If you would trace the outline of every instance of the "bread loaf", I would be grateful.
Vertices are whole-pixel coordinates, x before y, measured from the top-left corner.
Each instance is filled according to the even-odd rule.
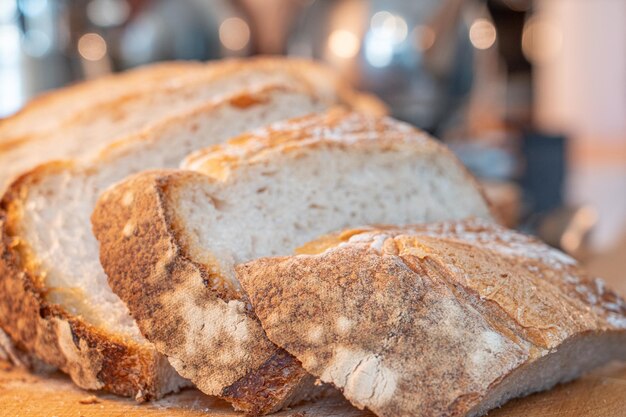
[[[412,127],[388,118],[378,118],[336,109],[325,113],[277,123],[192,155],[182,166],[190,171],[155,171],[136,175],[102,194],[92,217],[94,232],[100,243],[100,258],[114,292],[127,304],[143,335],[168,357],[174,368],[208,394],[222,396],[239,408],[255,414],[273,412],[288,403],[311,394],[313,378],[301,369],[299,362],[267,340],[257,320],[245,304],[235,273],[236,264],[261,256],[286,254],[315,236],[341,227],[366,223],[406,223],[462,218],[468,216],[491,217],[477,184],[447,149]]]
[[[86,115],[76,115],[80,121],[72,121],[70,131],[63,129],[42,141],[57,138],[62,142],[66,132],[71,143],[83,141],[75,159],[47,163],[21,175],[9,186],[0,204],[0,324],[20,348],[68,373],[79,386],[90,389],[102,389],[140,399],[156,398],[187,383],[171,369],[168,363],[141,334],[123,302],[109,288],[98,260],[98,245],[92,234],[89,219],[99,193],[112,184],[130,174],[149,168],[176,167],[187,153],[273,121],[322,110],[333,104],[352,102],[358,94],[341,85],[332,74],[312,63],[279,59],[257,59],[216,64],[185,81],[169,83],[169,77],[162,81],[168,87],[152,92],[144,92],[131,99],[109,101],[107,105],[87,110]],[[117,126],[108,110],[118,105],[122,106],[122,115],[132,120],[127,129]],[[110,137],[83,122],[83,116],[107,124]],[[131,108],[141,113],[126,113]]]
[[[300,360],[305,369],[323,381],[335,384],[356,407],[369,409],[379,416],[454,417],[482,415],[509,399],[552,387],[613,359],[626,360],[626,303],[599,280],[590,278],[573,259],[536,240],[477,219],[407,227],[379,227],[348,230],[311,242],[299,249],[299,256],[254,260],[237,268],[238,278],[269,339]]]

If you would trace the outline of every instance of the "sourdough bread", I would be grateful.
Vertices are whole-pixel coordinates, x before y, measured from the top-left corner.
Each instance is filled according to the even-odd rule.
[[[531,238],[484,221],[473,220],[400,228],[367,228],[344,231],[315,241],[299,249],[297,256],[259,259],[238,267],[238,277],[269,339],[301,361],[305,369],[325,382],[334,383],[357,408],[366,407],[381,417],[412,416],[425,417],[482,415],[511,398],[550,388],[555,384],[573,379],[585,371],[614,359],[626,360],[626,303],[597,279],[591,279],[573,259]]]
[[[126,302],[142,333],[168,358],[177,371],[208,394],[223,396],[240,409],[257,414],[272,412],[288,403],[284,400],[308,396],[313,379],[301,369],[299,362],[267,340],[260,325],[244,301],[235,273],[236,264],[262,256],[286,254],[315,236],[343,226],[378,222],[399,224],[476,216],[489,219],[490,213],[475,182],[446,148],[410,126],[387,118],[378,118],[336,109],[326,113],[280,122],[194,154],[182,166],[193,171],[157,171],[136,175],[102,194],[92,218],[94,232],[100,243],[100,258],[114,292]]]
[[[1,247],[0,272],[0,324],[20,348],[67,372],[79,386],[89,389],[104,389],[118,394],[145,399],[157,397],[186,384],[142,336],[124,304],[110,289],[98,260],[98,245],[92,234],[89,218],[99,193],[113,183],[145,168],[176,167],[187,153],[273,121],[322,110],[330,104],[345,102],[343,96],[331,94],[332,78],[322,90],[316,88],[321,70],[315,64],[277,59],[227,63],[223,75],[213,81],[218,85],[212,91],[221,93],[187,110],[149,121],[143,129],[120,138],[92,155],[88,153],[80,158],[44,164],[18,177],[8,188],[0,204]],[[170,91],[170,100],[185,102],[187,95]]]

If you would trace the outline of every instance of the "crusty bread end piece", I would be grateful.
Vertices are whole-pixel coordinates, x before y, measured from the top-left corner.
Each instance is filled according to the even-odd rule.
[[[485,221],[472,219],[421,226],[350,229],[314,241],[300,248],[298,256],[259,259],[237,267],[239,279],[269,339],[301,361],[304,368],[323,381],[336,385],[355,406],[369,409],[381,417],[448,417],[479,416],[513,398],[552,387],[613,359],[626,360],[626,302],[604,286],[603,280],[590,278],[574,260],[536,240]]]
[[[196,171],[158,171],[136,175],[102,194],[92,217],[94,232],[100,243],[100,259],[114,292],[126,303],[144,335],[166,356],[181,375],[193,381],[204,392],[226,398],[242,409],[233,396],[257,396],[248,412],[268,413],[286,404],[283,397],[311,393],[311,377],[301,369],[299,362],[269,342],[241,295],[234,268],[236,264],[261,256],[286,254],[315,236],[343,226],[382,222],[407,223],[461,218],[471,215],[490,218],[489,210],[474,180],[447,149],[418,130],[396,121],[335,109],[324,113],[277,123],[192,155],[183,166]]]

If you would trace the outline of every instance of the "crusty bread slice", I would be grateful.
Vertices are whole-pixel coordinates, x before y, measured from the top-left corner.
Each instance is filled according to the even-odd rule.
[[[3,162],[0,166],[0,189],[12,177],[40,163],[56,159],[72,158],[95,154],[112,141],[145,129],[166,117],[186,114],[209,100],[269,84],[299,87],[306,84],[317,98],[328,105],[341,102],[354,107],[364,107],[377,112],[385,110],[376,99],[353,91],[326,67],[304,60],[260,57],[246,60],[229,60],[205,64],[190,63],[164,64],[62,90],[39,100],[0,125],[0,156]]]
[[[235,94],[209,101],[184,114],[177,114],[150,125],[146,130],[115,142],[95,157],[72,161],[54,162],[40,166],[19,177],[8,189],[0,205],[1,244],[0,269],[0,323],[18,346],[68,373],[79,386],[90,389],[103,389],[140,399],[159,397],[184,383],[171,369],[167,363],[141,335],[123,303],[111,292],[98,260],[98,245],[91,232],[90,216],[100,191],[130,174],[149,168],[176,167],[189,151],[222,141],[246,130],[285,118],[322,110],[330,99],[320,100],[314,87],[303,79],[297,83],[287,78],[285,82],[262,83],[257,87],[245,86]]]
[[[234,270],[235,264],[261,256],[285,254],[317,235],[345,225],[382,222],[404,223],[461,218],[471,215],[490,218],[489,211],[475,182],[446,148],[409,126],[387,118],[376,118],[336,109],[326,113],[278,123],[197,153],[183,165],[196,171],[158,171],[137,175],[103,194],[92,217],[94,232],[101,244],[100,257],[113,291],[125,301],[143,334],[168,358],[178,372],[208,394],[224,396],[238,408],[255,414],[271,412],[308,393],[312,379],[301,368],[298,362],[268,341],[250,309],[244,304]]]
[[[574,260],[536,240],[485,221],[469,220],[399,228],[367,228],[343,231],[304,245],[297,256],[259,259],[237,267],[238,278],[269,338],[301,361],[305,369],[325,382],[332,382],[358,408],[366,407],[381,417],[413,416],[424,417],[481,415],[511,398],[550,388],[557,383],[571,380],[585,371],[614,359],[626,360],[626,303],[597,279],[590,279]]]

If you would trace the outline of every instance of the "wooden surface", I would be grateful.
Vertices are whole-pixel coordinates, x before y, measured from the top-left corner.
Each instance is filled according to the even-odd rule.
[[[66,376],[56,373],[48,375],[33,375],[0,362],[0,417],[143,417],[162,416],[183,417],[202,416],[217,417],[237,415],[225,402],[205,396],[198,391],[191,389],[167,397],[157,402],[140,404],[108,394],[87,392],[74,387]],[[492,417],[626,417],[626,364],[614,363],[572,383],[558,386],[550,391],[511,401],[502,408],[488,413]],[[352,407],[339,397],[333,397],[311,404],[307,404],[276,414],[276,416],[313,417],[359,417],[372,416],[368,412],[360,411]]]

